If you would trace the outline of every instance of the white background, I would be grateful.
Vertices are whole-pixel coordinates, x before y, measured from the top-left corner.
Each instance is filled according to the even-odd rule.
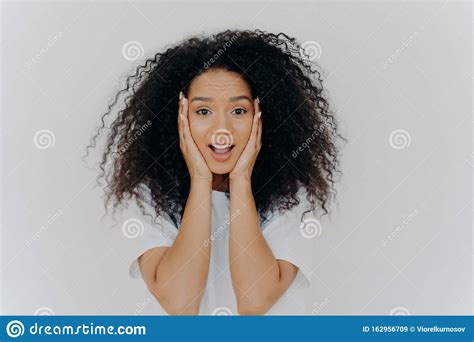
[[[316,41],[322,48],[317,61],[325,71],[325,82],[345,136],[349,141],[343,152],[341,169],[344,173],[338,187],[338,200],[330,217],[322,220],[321,234],[314,238],[313,287],[307,292],[308,314],[327,315],[385,315],[402,313],[415,315],[472,314],[472,172],[474,163],[471,137],[472,121],[472,11],[469,2],[419,2],[345,1],[308,3],[267,1],[238,2],[120,3],[92,1],[88,2],[2,2],[1,119],[1,314],[157,314],[158,308],[142,281],[128,278],[130,240],[122,234],[121,227],[124,217],[133,217],[133,211],[127,212],[115,222],[109,217],[100,219],[104,213],[102,191],[94,182],[98,174],[93,162],[98,153],[86,164],[80,158],[111,97],[122,87],[124,79],[144,60],[163,48],[192,34],[216,32],[227,28],[262,29],[277,33],[281,31],[297,38],[299,42]],[[143,54],[138,60],[128,61],[122,53],[123,45],[136,40],[143,46]],[[51,131],[55,139],[50,148],[40,150],[34,142],[35,133],[43,129]],[[404,148],[394,148],[396,141],[389,138],[403,129]]]

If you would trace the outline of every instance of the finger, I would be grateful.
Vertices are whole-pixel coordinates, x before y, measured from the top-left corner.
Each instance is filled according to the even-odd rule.
[[[261,115],[258,121],[258,129],[256,141],[256,147],[258,151],[261,147],[262,141],[261,143],[262,130],[263,130],[262,126],[262,122]]]
[[[254,114],[252,123],[252,127],[250,137],[248,144],[250,144],[250,146],[255,146],[256,139],[258,128],[258,112],[254,111]],[[257,101],[255,98],[254,103],[254,109],[257,109],[258,107]]]
[[[257,116],[257,129],[255,143],[255,147],[258,148],[259,148],[260,141],[261,135],[261,118],[260,101],[258,95],[254,101],[254,104],[255,116]]]
[[[178,108],[178,112],[180,116],[182,114],[183,104],[183,100],[184,96],[181,91],[179,95]],[[177,118],[180,119],[180,117]]]
[[[260,100],[258,96],[257,97],[254,101],[254,107],[255,113],[261,112],[260,111]]]
[[[180,140],[183,144],[185,147],[185,141],[183,129],[183,122],[182,118],[183,108],[183,102],[182,98],[179,102],[178,118],[178,122],[179,134]]]
[[[189,122],[188,117],[189,119],[188,112],[188,102],[187,98],[183,98],[183,106],[182,110],[183,120],[183,132],[185,140],[190,142],[193,141],[188,139],[192,139],[189,126]]]
[[[249,150],[249,149],[254,147],[255,146],[257,127],[257,119],[256,121],[257,116],[255,113],[252,122],[252,126],[249,138],[249,140],[248,140],[245,148],[244,151]]]
[[[185,138],[187,151],[192,155],[197,155],[201,153],[198,148],[195,141],[194,140],[191,133],[189,119],[189,103],[187,98],[183,98],[183,109],[182,113],[184,118],[183,121],[183,133]]]
[[[182,114],[184,113],[184,101],[185,97],[184,93],[180,92],[179,107],[179,113]]]

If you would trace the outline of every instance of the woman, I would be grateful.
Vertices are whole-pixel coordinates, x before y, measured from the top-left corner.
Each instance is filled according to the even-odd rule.
[[[314,211],[319,203],[325,214],[338,163],[337,128],[335,117],[330,113],[319,72],[308,60],[294,39],[282,33],[277,35],[261,31],[227,31],[207,37],[193,37],[185,40],[148,60],[128,79],[126,88],[120,91],[102,118],[102,124],[92,142],[93,146],[119,96],[128,93],[118,117],[113,121],[100,167],[103,173],[98,178],[107,176],[106,206],[113,197],[116,207],[126,196],[135,197],[142,214],[153,213],[156,219],[149,223],[143,222],[143,232],[130,269],[131,277],[142,277],[147,287],[168,314],[175,315],[237,314],[244,315],[283,314],[304,314],[304,289],[311,285],[311,242],[307,228],[319,223],[313,218],[302,219],[304,215]]]

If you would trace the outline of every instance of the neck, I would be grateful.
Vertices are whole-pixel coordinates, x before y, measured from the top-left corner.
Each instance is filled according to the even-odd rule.
[[[228,173],[226,174],[213,174],[212,189],[216,191],[224,192],[228,192],[229,190],[229,175]]]

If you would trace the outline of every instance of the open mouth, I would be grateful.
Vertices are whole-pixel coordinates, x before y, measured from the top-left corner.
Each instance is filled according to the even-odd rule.
[[[211,144],[207,145],[211,148],[211,150],[217,154],[223,154],[223,155],[227,153],[233,149],[235,145],[218,145]]]

